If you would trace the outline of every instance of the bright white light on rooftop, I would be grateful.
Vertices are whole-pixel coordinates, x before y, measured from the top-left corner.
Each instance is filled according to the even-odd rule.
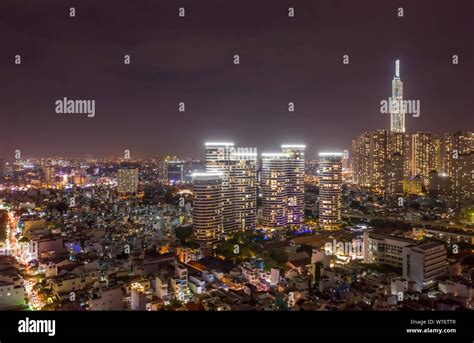
[[[341,156],[344,154],[341,152],[321,152],[320,151],[319,156]]]
[[[234,143],[230,142],[207,142],[206,141],[205,146],[234,146]]]
[[[214,177],[221,176],[224,174],[217,172],[197,172],[192,174],[192,177]]]
[[[261,156],[264,157],[288,157],[289,155],[285,153],[262,153]]]
[[[306,147],[306,145],[302,144],[285,144],[280,146],[282,147],[280,148],[300,148],[305,149]]]

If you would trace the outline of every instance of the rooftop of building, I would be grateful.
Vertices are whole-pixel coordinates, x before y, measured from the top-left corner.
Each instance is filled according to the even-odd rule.
[[[418,245],[417,245],[415,249],[418,250],[424,251],[432,249],[437,247],[444,246],[444,243],[438,242],[427,242],[429,243],[425,243]]]
[[[397,241],[409,243],[416,244],[416,242],[415,240],[399,236],[392,235],[388,234],[384,234],[372,232],[368,232],[370,238],[379,239],[381,240],[384,239],[396,240]]]

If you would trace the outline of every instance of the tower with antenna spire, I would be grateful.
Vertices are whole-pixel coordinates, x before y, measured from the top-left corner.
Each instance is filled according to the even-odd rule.
[[[391,124],[391,131],[405,133],[405,113],[403,103],[403,83],[400,78],[400,61],[398,58],[395,62],[395,74],[392,81],[392,93],[390,110]]]

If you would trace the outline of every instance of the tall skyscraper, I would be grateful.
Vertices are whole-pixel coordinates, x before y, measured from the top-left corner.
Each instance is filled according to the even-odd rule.
[[[404,133],[396,132],[387,132],[387,154],[390,160],[391,160],[394,154],[400,154],[402,159],[403,169],[403,174],[404,178],[408,178],[410,175],[410,167],[409,144],[409,135]]]
[[[403,97],[403,83],[400,77],[400,61],[396,59],[395,66],[395,74],[392,81],[392,94],[389,105],[390,113],[390,131],[384,130],[377,130],[364,133],[353,141],[353,178],[355,183],[362,186],[372,187],[379,191],[388,194],[394,194],[401,193],[404,179],[410,177],[409,138],[405,131],[405,111]]]
[[[453,200],[460,203],[463,202],[470,202],[474,201],[474,132],[459,131],[457,132],[450,132],[445,134],[444,147],[444,168],[446,173],[450,179],[451,193]]]
[[[332,229],[340,227],[341,221],[342,195],[342,153],[336,152],[322,152],[318,154],[320,159],[319,166],[319,182],[320,186],[319,191],[319,221],[320,227],[327,229]]]
[[[209,172],[207,173],[195,173],[193,176],[193,191],[194,195],[193,206],[193,240],[202,245],[211,245],[217,242],[221,239],[223,232],[223,199],[222,174]]]
[[[231,154],[235,151],[234,147],[234,143],[230,142],[206,142],[205,144],[206,172],[221,172],[224,168],[224,162],[231,159]]]
[[[412,176],[420,176],[424,186],[428,188],[430,181],[430,172],[434,171],[441,172],[441,138],[431,133],[414,133],[412,136],[412,147],[411,151],[412,153],[411,160]]]
[[[230,182],[235,190],[236,229],[237,231],[242,231],[255,229],[256,225],[257,207],[257,151],[241,151],[237,150],[235,154],[235,164]]]
[[[304,192],[305,170],[305,145],[298,144],[294,145],[281,145],[282,153],[289,155],[286,161],[287,169],[287,178],[288,182],[287,187],[287,192],[288,204],[287,209],[288,225],[299,225],[303,224],[304,214]]]
[[[406,159],[398,152],[394,152],[390,157],[387,163],[386,182],[386,186],[385,184],[387,194],[399,194],[403,193],[403,183],[405,178],[404,173],[405,168],[404,167],[404,163]]]
[[[251,229],[255,228],[256,216],[256,182],[257,154],[256,148],[250,148],[234,147],[233,143],[210,142],[205,144],[206,148],[206,172],[220,173],[222,180],[223,206],[223,230],[226,235],[236,231]]]
[[[138,192],[138,181],[139,177],[138,166],[131,164],[122,164],[118,170],[117,175],[117,192],[124,194],[132,194]]]
[[[409,177],[409,161],[408,157],[409,145],[408,135],[404,133],[394,132],[383,130],[378,130],[367,132],[353,140],[353,173],[354,181],[357,185],[372,187],[388,193],[400,193],[403,179]]]
[[[233,159],[235,151],[234,143],[226,142],[205,142],[206,171],[212,173],[220,173],[222,181],[223,205],[223,226],[225,232],[231,232],[236,230],[236,226],[237,218],[236,219],[235,189],[231,183],[232,176],[233,178],[235,161]]]
[[[262,153],[261,187],[262,199],[262,224],[265,228],[276,229],[285,227],[288,222],[287,209],[288,211],[288,185],[287,164],[288,154],[284,153]]]
[[[405,115],[403,105],[403,83],[400,78],[400,60],[396,60],[395,65],[395,74],[392,81],[392,96],[391,100],[400,106],[390,106],[390,111],[391,125],[390,130],[393,132],[405,133]]]

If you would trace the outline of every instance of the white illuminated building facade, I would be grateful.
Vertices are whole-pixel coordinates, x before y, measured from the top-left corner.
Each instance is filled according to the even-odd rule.
[[[208,172],[204,173],[197,173],[193,174],[193,191],[194,195],[193,208],[193,240],[202,245],[211,245],[217,242],[221,239],[223,231],[223,200],[222,177],[222,173],[215,173]]]
[[[281,145],[282,153],[287,154],[286,164],[287,180],[287,199],[288,203],[287,210],[288,225],[294,225],[298,226],[303,224],[304,214],[304,192],[305,170],[305,145],[297,144],[291,145]]]
[[[234,143],[226,142],[210,142],[205,143],[206,155],[206,171],[210,173],[220,173],[222,182],[222,190],[223,234],[227,235],[237,231],[241,231],[253,229],[256,227],[257,198],[257,152],[256,148],[249,148],[235,147]]]
[[[390,106],[391,126],[391,131],[396,132],[405,133],[405,116],[403,102],[403,83],[400,78],[400,60],[396,60],[395,75],[392,81],[392,102],[396,102],[399,106]]]
[[[233,232],[236,228],[236,213],[234,197],[235,199],[235,190],[231,183],[231,178],[234,172],[233,170],[234,162],[232,156],[235,150],[234,143],[228,142],[205,142],[206,158],[206,171],[208,172],[221,174],[223,201],[223,230],[226,232]]]
[[[342,153],[336,152],[321,152],[319,155],[319,171],[318,169],[320,189],[319,190],[319,222],[321,228],[328,229],[335,229],[339,227],[341,223],[342,191]]]
[[[284,153],[263,153],[262,156],[261,184],[262,202],[262,218],[261,222],[264,227],[270,229],[276,229],[285,227],[288,222],[287,210],[288,204],[288,187],[287,162],[288,154]]]
[[[236,230],[242,231],[255,229],[256,225],[257,207],[257,151],[239,151],[239,148],[235,154],[235,164],[233,170],[233,174],[231,178],[231,184],[235,190],[235,197],[236,223]]]
[[[222,172],[224,168],[224,162],[231,160],[231,153],[235,150],[234,143],[230,142],[207,142],[205,144],[206,172]]]

